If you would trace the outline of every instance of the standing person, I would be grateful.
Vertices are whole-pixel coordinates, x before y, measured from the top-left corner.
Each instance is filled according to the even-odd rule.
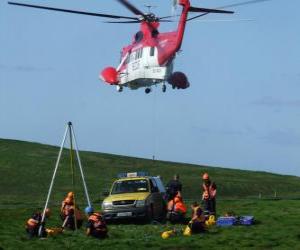
[[[108,230],[105,222],[101,214],[94,211],[92,207],[86,207],[85,209],[86,215],[87,213],[88,221],[86,227],[87,228],[86,233],[87,236],[92,236],[99,239],[103,239],[107,237]]]
[[[45,227],[44,222],[42,223],[42,213],[40,212],[35,212],[27,221],[25,227],[27,233],[30,239],[31,238],[40,236],[42,237],[46,237],[47,235],[47,233]],[[48,207],[45,211],[45,218],[49,218],[50,214],[50,210]],[[42,226],[41,235],[39,235],[39,229],[42,224]]]
[[[74,204],[74,194],[73,192],[69,192],[64,200],[63,200],[60,211],[61,211],[61,218],[63,222],[62,228],[67,228],[73,230],[80,228],[82,226],[83,220],[80,209]],[[76,219],[76,223],[75,225],[75,221]]]
[[[169,201],[175,198],[176,195],[180,196],[181,198],[182,194],[181,196],[182,189],[182,185],[180,181],[179,180],[179,175],[177,174],[175,174],[172,180],[170,180],[166,187],[167,196],[167,200]]]
[[[216,196],[217,188],[215,183],[211,181],[209,176],[208,173],[204,173],[202,177],[203,181],[202,188],[203,193],[202,196],[202,200],[204,204],[204,207],[205,211],[212,215],[216,215]]]

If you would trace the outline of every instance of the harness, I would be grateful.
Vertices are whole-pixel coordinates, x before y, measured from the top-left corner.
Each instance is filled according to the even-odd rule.
[[[193,209],[193,218],[196,214],[197,216],[197,217],[196,221],[199,222],[203,223],[205,221],[205,217],[203,216],[201,207],[199,206],[195,207]],[[201,214],[198,214],[199,208],[201,212]]]
[[[40,222],[32,218],[28,219],[28,220],[26,224],[28,228],[32,228],[32,229],[37,227],[39,223]]]
[[[208,186],[203,183],[202,187],[203,189],[203,197],[204,199],[213,198],[215,197],[215,189],[213,187],[213,182],[211,182]],[[207,195],[208,193],[208,197],[206,197]]]
[[[66,216],[72,215],[74,212],[74,208],[72,204],[70,204],[64,203],[62,210],[63,215]]]
[[[27,228],[33,229],[38,227],[40,223],[41,219],[41,215],[37,213],[37,214],[32,215],[32,217],[27,220],[26,225]]]
[[[93,222],[92,223],[93,229],[97,231],[106,231],[106,225],[104,221],[103,222],[102,217],[100,213],[93,213],[91,216],[90,214],[89,221]]]

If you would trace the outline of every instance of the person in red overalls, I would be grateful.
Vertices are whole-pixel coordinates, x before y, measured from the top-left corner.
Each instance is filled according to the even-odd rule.
[[[202,177],[203,181],[202,188],[203,193],[202,195],[202,199],[204,207],[205,212],[211,215],[216,215],[216,196],[217,188],[215,183],[211,181],[209,176],[208,173],[204,173]]]

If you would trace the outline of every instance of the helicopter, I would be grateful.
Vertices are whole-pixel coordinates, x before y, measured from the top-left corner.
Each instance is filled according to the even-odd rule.
[[[131,44],[122,48],[120,62],[117,67],[108,66],[100,72],[99,78],[107,84],[115,86],[118,92],[122,92],[125,87],[134,90],[141,88],[145,88],[145,93],[148,94],[152,91],[152,86],[159,84],[162,86],[162,92],[166,92],[167,87],[166,83],[170,84],[173,89],[187,89],[190,85],[187,76],[182,72],[178,71],[174,72],[174,61],[178,52],[180,51],[183,40],[187,22],[211,13],[220,14],[233,14],[234,11],[224,10],[224,8],[263,1],[268,0],[254,0],[221,7],[217,9],[195,7],[191,6],[190,0],[174,0],[174,6],[181,6],[182,8],[177,27],[175,31],[161,33],[158,29],[161,22],[174,22],[169,20],[172,16],[157,17],[154,13],[144,13],[127,0],[116,0],[136,16],[124,16],[71,10],[13,2],[8,2],[8,4],[27,7],[56,11],[101,17],[120,20],[116,21],[106,21],[106,23],[129,24],[136,23],[140,23],[140,28],[133,37]],[[189,13],[202,13],[190,18],[188,17]]]

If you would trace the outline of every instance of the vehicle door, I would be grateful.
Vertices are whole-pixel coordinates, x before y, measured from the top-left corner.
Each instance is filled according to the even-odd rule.
[[[153,206],[153,213],[154,217],[158,218],[163,213],[164,209],[164,204],[163,199],[156,182],[154,178],[150,178],[149,180],[150,184],[151,199]]]

